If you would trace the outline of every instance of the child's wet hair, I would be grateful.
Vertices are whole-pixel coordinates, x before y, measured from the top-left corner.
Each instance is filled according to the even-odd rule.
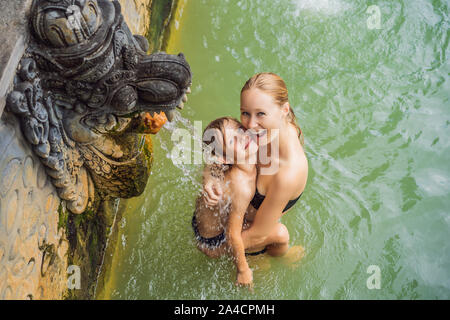
[[[224,138],[225,130],[225,124],[230,122],[236,124],[236,126],[240,128],[242,126],[240,122],[236,119],[232,117],[222,117],[214,120],[208,124],[204,131],[202,140],[203,144],[203,153],[205,158],[210,159],[215,157],[225,159],[227,159],[226,146]],[[215,163],[207,163],[211,165],[211,172],[213,176],[222,177],[224,171],[228,170],[232,166],[228,164],[213,162]]]

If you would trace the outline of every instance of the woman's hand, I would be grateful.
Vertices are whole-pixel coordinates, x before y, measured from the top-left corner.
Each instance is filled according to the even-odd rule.
[[[239,286],[252,287],[253,283],[253,277],[252,270],[249,268],[247,268],[242,271],[238,271],[237,276],[236,285]]]
[[[204,191],[205,197],[204,197],[206,205],[212,207],[216,206],[221,198],[222,198],[223,192],[221,187],[219,183],[213,179],[208,180],[204,185]]]

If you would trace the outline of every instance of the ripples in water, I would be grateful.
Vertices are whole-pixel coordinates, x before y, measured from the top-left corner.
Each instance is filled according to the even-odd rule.
[[[367,29],[369,2],[337,0],[243,1],[188,1],[183,14],[183,26],[175,52],[184,51],[194,73],[193,92],[187,105],[180,115],[154,138],[155,160],[151,177],[140,205],[126,216],[127,222],[121,230],[126,240],[126,248],[118,253],[122,261],[112,268],[117,281],[109,296],[115,298],[193,299],[372,299],[450,298],[450,221],[448,209],[450,205],[449,138],[450,134],[448,41],[448,1],[386,1],[378,3],[381,14],[381,30]],[[196,250],[190,225],[196,196],[201,189],[200,164],[172,164],[171,157],[174,143],[171,139],[174,130],[180,128],[192,133],[194,121],[203,120],[203,127],[212,119],[225,115],[239,116],[239,93],[242,85],[253,73],[274,70],[286,80],[290,94],[290,100],[305,134],[306,150],[310,168],[307,188],[301,200],[283,220],[289,230],[292,244],[305,246],[306,255],[299,266],[287,267],[280,259],[266,258],[260,261],[251,261],[256,285],[254,294],[234,287],[235,268],[229,259],[211,260]],[[382,290],[367,290],[366,283],[369,265],[378,265],[382,273]]]

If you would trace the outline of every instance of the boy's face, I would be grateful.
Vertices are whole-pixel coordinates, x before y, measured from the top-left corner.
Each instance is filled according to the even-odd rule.
[[[224,125],[224,143],[226,150],[227,162],[228,164],[232,158],[234,163],[239,164],[250,164],[252,159],[256,154],[258,150],[258,146],[255,140],[245,129],[241,124],[233,121],[227,121]]]

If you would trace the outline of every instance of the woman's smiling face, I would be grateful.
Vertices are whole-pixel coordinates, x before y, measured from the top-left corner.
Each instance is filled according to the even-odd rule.
[[[267,133],[267,141],[271,141],[275,134],[274,129],[280,129],[286,122],[286,116],[289,111],[289,106],[286,104],[285,106],[281,107],[276,103],[273,97],[259,89],[255,88],[252,88],[241,93],[241,105],[240,109],[241,113],[240,118],[242,125],[252,133],[260,138]]]

